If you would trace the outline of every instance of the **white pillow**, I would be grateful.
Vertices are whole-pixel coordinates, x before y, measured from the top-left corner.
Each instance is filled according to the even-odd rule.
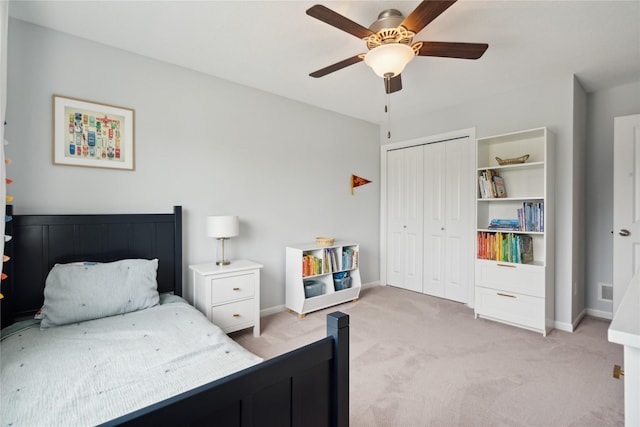
[[[157,305],[160,301],[157,289],[157,272],[158,260],[128,259],[107,263],[82,263],[56,264],[49,273],[45,285],[41,327],[45,328],[94,319],[140,310]]]

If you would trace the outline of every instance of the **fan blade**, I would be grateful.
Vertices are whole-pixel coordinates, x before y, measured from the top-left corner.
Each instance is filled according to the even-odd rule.
[[[447,42],[422,42],[422,46],[419,50],[419,56],[449,57],[453,58],[470,59],[477,59],[481,57],[488,48],[488,44],[484,43],[469,43]]]
[[[389,94],[396,92],[402,89],[402,85],[401,76],[399,73],[398,75],[388,80],[384,79],[385,88],[385,92]]]
[[[361,39],[365,38],[374,33],[372,31],[358,24],[330,9],[322,5],[314,5],[306,11],[308,15],[357,37]]]
[[[321,69],[309,74],[312,77],[318,78],[339,70],[346,67],[357,63],[362,61],[362,55],[356,55],[352,57],[339,62]]]
[[[407,29],[416,33],[417,34],[426,26],[457,1],[456,0],[444,1],[437,0],[432,1],[426,0],[420,3],[403,21],[401,25]]]

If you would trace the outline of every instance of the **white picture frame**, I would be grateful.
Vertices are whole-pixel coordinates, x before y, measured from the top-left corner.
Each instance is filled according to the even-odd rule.
[[[53,94],[53,164],[60,165],[128,170],[135,171],[134,134],[134,113],[133,109],[62,96]]]

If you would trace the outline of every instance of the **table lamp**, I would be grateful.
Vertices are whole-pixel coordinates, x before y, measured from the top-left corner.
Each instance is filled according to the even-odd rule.
[[[213,237],[221,241],[221,257],[216,261],[216,265],[227,265],[231,262],[225,258],[224,248],[225,240],[239,235],[239,220],[238,216],[208,216],[206,223],[207,234],[209,237]]]

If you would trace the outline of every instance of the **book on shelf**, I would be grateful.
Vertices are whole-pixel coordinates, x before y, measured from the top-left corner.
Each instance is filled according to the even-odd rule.
[[[507,196],[506,190],[505,183],[503,178],[499,176],[495,176],[494,179],[494,183],[496,195],[497,198],[506,198]]]
[[[357,251],[351,248],[344,248],[342,255],[342,270],[349,270],[353,269],[357,267]]]
[[[520,231],[521,229],[521,224],[519,219],[491,219],[487,229],[495,230],[499,230]]]
[[[518,218],[520,222],[520,227],[521,231],[527,231],[544,232],[544,202],[523,202],[523,206],[517,210]]]
[[[479,232],[477,235],[477,258],[482,259],[515,263],[530,263],[534,261],[533,252],[533,240],[531,236],[511,233],[493,232]]]
[[[531,236],[521,235],[519,241],[519,251],[521,258],[521,263],[532,263],[534,259],[533,254],[533,240]]]
[[[494,170],[487,169],[481,172],[478,176],[478,180],[480,195],[480,197],[484,199],[493,198],[503,198],[507,197],[505,182],[503,178]]]
[[[311,276],[318,275],[323,273],[323,260],[310,254],[304,254],[302,262],[302,276],[305,277]]]
[[[341,270],[340,269],[340,265],[338,263],[338,257],[336,253],[336,248],[327,248],[323,250],[323,263],[324,267],[323,269],[323,273],[329,273]]]

